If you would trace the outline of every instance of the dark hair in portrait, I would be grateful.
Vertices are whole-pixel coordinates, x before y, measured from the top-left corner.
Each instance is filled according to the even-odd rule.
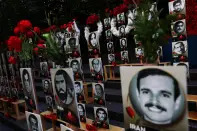
[[[137,88],[139,93],[140,91],[140,80],[148,76],[151,76],[158,75],[170,77],[173,81],[174,87],[175,97],[174,95],[174,99],[175,101],[180,94],[180,89],[179,89],[177,80],[171,75],[168,73],[162,70],[154,68],[148,68],[143,70],[142,70],[138,73],[137,80]]]
[[[74,63],[79,64],[79,61],[75,59],[71,61],[71,67]]]
[[[100,64],[100,60],[95,58],[92,60],[92,65],[96,64],[94,63],[97,62]]]
[[[100,88],[102,95],[104,93],[103,88],[101,84],[95,84],[95,88],[98,87],[99,87],[99,90]]]
[[[30,114],[28,120],[30,123],[30,125],[32,121],[30,120],[33,119],[35,120],[37,125],[38,125],[38,120],[36,116],[32,114]]]
[[[78,104],[78,108],[80,106],[82,109],[84,113],[85,111],[85,109],[83,105],[82,104]]]
[[[182,33],[184,32],[179,32],[178,29],[178,28],[180,25],[178,24],[182,24],[181,27],[182,25],[185,29],[185,23],[182,21],[177,21],[174,25],[174,30],[176,33]],[[183,29],[183,31],[184,31],[184,30]]]
[[[71,48],[75,48],[76,46],[76,38],[70,38],[68,42],[68,44],[69,44]]]
[[[102,108],[97,108],[96,113],[97,118],[99,118],[98,114],[100,110],[101,111],[105,114],[105,116],[104,120],[107,120],[107,112]]]

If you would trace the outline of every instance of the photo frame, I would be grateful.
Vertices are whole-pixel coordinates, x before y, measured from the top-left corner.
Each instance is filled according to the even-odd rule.
[[[125,24],[125,16],[124,11],[123,13],[117,14],[117,20],[118,24]]]
[[[74,86],[77,99],[77,102],[80,103],[85,103],[86,101],[85,100],[85,96],[83,84],[83,81],[74,81]]]
[[[114,62],[115,62],[115,54],[108,54],[108,63],[111,64]]]
[[[100,105],[105,105],[106,101],[105,103],[105,99],[104,84],[102,83],[92,83],[93,92],[94,96],[94,103]]]
[[[78,109],[81,123],[82,122],[86,122],[86,111],[85,104],[79,103],[78,104]]]
[[[68,37],[70,38],[66,38],[66,43],[64,47],[65,52],[69,52],[66,54],[71,54],[73,52],[79,52],[77,53],[81,54],[80,50],[80,46],[78,37]]]
[[[41,72],[40,71],[41,76],[46,77],[50,76],[49,75],[48,67],[48,63],[46,62],[40,62],[40,66]]]
[[[105,31],[105,35],[107,40],[112,39],[112,34],[111,29],[109,29]]]
[[[94,115],[95,119],[94,124],[98,125],[97,126],[97,127],[102,128],[109,129],[109,121],[107,108],[103,107],[94,107]]]
[[[135,48],[135,53],[137,58],[141,57],[139,56],[144,56],[144,48],[140,47],[136,47],[138,48]]]
[[[30,68],[20,68],[21,79],[23,90],[24,95],[25,97],[25,101],[28,109],[32,111],[34,110],[38,110],[37,100],[35,87],[34,82],[34,81],[32,73],[32,69]]]
[[[184,56],[188,57],[188,45],[187,41],[179,41],[175,42],[172,42],[172,57],[175,58],[179,57],[180,56]]]
[[[107,44],[107,48],[108,52],[113,53],[114,51],[114,46],[113,42],[108,42]]]
[[[43,90],[46,95],[52,95],[53,94],[52,90],[52,86],[51,81],[50,79],[42,79],[42,84]]]
[[[54,108],[53,103],[53,97],[50,95],[46,95],[45,97],[46,103],[48,107],[48,109],[53,109]]]
[[[168,3],[169,9],[169,13],[172,14],[176,14],[174,13],[180,14],[184,14],[185,15],[186,14],[185,1],[186,0],[176,0],[172,1]]]
[[[50,70],[51,74],[53,91],[54,94],[57,111],[57,114],[58,118],[73,125],[77,127],[80,127],[80,123],[78,113],[77,106],[77,102],[74,87],[74,83],[73,72],[71,68],[61,68],[57,69],[52,69]],[[69,117],[72,116],[72,119]]]
[[[99,39],[100,37],[97,31],[93,32],[91,32],[88,37],[88,48],[89,52],[91,52],[95,49],[97,49],[99,52],[100,54],[100,46]]]
[[[186,131],[188,130],[187,109],[187,103],[186,96],[187,92],[186,87],[186,69],[183,67],[163,66],[165,67],[159,66],[147,66],[133,67],[129,67],[123,66],[125,67],[120,67],[121,79],[122,98],[123,102],[124,121],[124,127],[127,131],[129,129],[131,130],[136,128],[134,127],[138,127],[141,129],[145,130],[148,128],[152,128],[155,130],[160,130],[161,128],[165,131],[170,130],[179,130]],[[161,90],[165,92],[160,93]],[[166,95],[161,95],[164,93]],[[154,97],[154,99],[151,98]]]
[[[89,61],[90,71],[92,75],[92,76],[101,75],[103,76],[103,73],[102,62],[101,58],[90,58]]]
[[[109,16],[108,18],[105,18],[104,21],[104,27],[106,28],[110,28],[111,24],[111,20]]]
[[[185,36],[187,36],[186,31],[186,21],[187,20],[184,19],[176,21],[171,24],[171,29],[172,37],[175,38],[179,37],[180,35]]]
[[[127,47],[127,38],[121,38],[120,41],[120,46],[121,50],[125,50]]]
[[[120,25],[122,26],[118,27],[118,29],[120,36],[123,36],[121,37],[125,36],[125,27],[126,29],[125,25]]]
[[[83,80],[83,76],[82,65],[82,60],[80,56],[79,58],[69,59],[69,67],[72,68],[74,75],[74,79],[76,80],[80,79],[78,80]]]
[[[121,59],[124,63],[128,63],[129,61],[129,55],[127,50],[123,50],[125,51],[121,51]]]
[[[33,113],[31,112],[25,111],[26,119],[28,127],[28,130],[34,131],[32,130],[39,131],[43,131],[42,123],[41,116],[38,114]]]

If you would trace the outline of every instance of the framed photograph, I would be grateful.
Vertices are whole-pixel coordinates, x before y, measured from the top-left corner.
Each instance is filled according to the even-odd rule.
[[[111,21],[110,16],[109,18],[105,18],[104,21],[104,27],[106,28],[110,28],[111,26]]]
[[[117,14],[117,20],[118,24],[124,24],[125,22],[125,16],[124,11],[123,13]]]
[[[46,62],[40,62],[41,76],[46,77],[49,75],[48,68],[48,63]]]
[[[180,62],[176,63],[173,63],[173,66],[182,66],[186,68],[186,75],[189,79],[190,75],[189,70],[189,62]]]
[[[129,62],[129,60],[128,51],[126,49],[125,51],[121,51],[121,60],[125,62]]]
[[[137,58],[141,57],[139,56],[144,56],[144,49],[142,47],[138,47],[136,48],[135,49],[135,53]]]
[[[56,32],[54,38],[55,36],[56,43],[58,43],[58,46],[61,47],[65,45],[66,41],[66,35],[64,31],[58,31]]]
[[[105,105],[105,99],[104,84],[102,83],[92,83],[93,90],[94,94],[94,103],[97,104],[101,105]]]
[[[85,97],[84,93],[83,82],[81,81],[75,81],[74,84],[75,91],[77,99],[77,102],[80,103],[85,103]]]
[[[127,48],[127,38],[123,38],[121,39],[120,40],[120,46],[121,50],[123,50]]]
[[[79,58],[71,59],[69,59],[69,67],[72,68],[74,74],[74,78],[75,80],[78,79],[83,80],[83,76],[82,65],[82,61],[80,56]]]
[[[156,130],[160,130],[161,128],[166,131],[169,130],[175,130],[188,131],[187,101],[186,99],[187,93],[186,86],[187,88],[186,81],[186,69],[183,67],[163,66],[147,66],[131,67],[122,66],[120,69],[121,80],[122,96],[123,103],[124,121],[124,127],[127,131],[128,129],[132,130],[137,126],[141,129],[145,130],[148,128],[152,128]]]
[[[172,23],[171,27],[172,35],[173,39],[175,37],[177,37],[181,35],[186,36],[187,35],[186,32],[186,21],[184,18],[183,20],[179,20]]]
[[[185,0],[176,0],[172,1],[168,3],[169,9],[169,13],[172,14],[176,13],[181,14],[186,14]]]
[[[97,127],[102,128],[110,129],[109,128],[109,124],[108,113],[107,108],[103,107],[94,107],[94,112],[95,122],[97,126]]]
[[[66,38],[66,43],[64,47],[66,53],[67,51],[69,55],[70,54],[75,51],[78,51],[80,54],[80,46],[78,37],[69,37],[71,38]]]
[[[162,46],[159,46],[158,50],[157,51],[157,55],[161,57],[163,56],[163,51]]]
[[[47,104],[49,109],[53,109],[53,97],[49,95],[47,95],[45,96],[46,104]]]
[[[113,53],[114,51],[114,46],[113,42],[108,42],[107,44],[107,48],[108,52]]]
[[[38,109],[37,103],[36,92],[34,84],[34,80],[32,74],[32,69],[30,68],[20,68],[21,79],[22,83],[23,90],[25,98],[25,101],[28,109],[33,111],[34,110],[38,110]]]
[[[112,39],[112,33],[110,28],[109,30],[107,30],[105,31],[105,35],[107,40]]]
[[[93,77],[94,76],[98,74],[103,75],[102,61],[101,58],[90,58],[89,61],[90,70]]]
[[[41,116],[37,114],[31,112],[25,111],[26,119],[28,127],[28,130],[31,131],[43,131],[42,123],[41,118]]]
[[[91,32],[89,35],[88,40],[88,49],[90,53],[93,49],[98,49],[100,51],[99,37],[98,33],[96,30],[95,32]]]
[[[70,128],[69,128],[62,124],[60,124],[60,131],[75,131],[73,130]]]
[[[187,58],[188,54],[188,45],[187,41],[178,41],[176,42],[172,42],[172,57],[175,58],[182,55],[182,56],[186,56]]]
[[[125,36],[125,25],[123,25],[119,27],[118,28],[120,36]]]
[[[51,80],[49,79],[42,79],[42,84],[44,93],[48,95],[52,95],[53,94],[52,91],[52,87]]]
[[[82,122],[86,122],[86,111],[85,104],[79,103],[78,105],[78,109],[81,123]]]
[[[108,63],[111,64],[114,62],[115,62],[115,54],[108,54]]]
[[[51,74],[53,90],[55,101],[57,108],[57,112],[58,118],[64,121],[74,125],[77,127],[80,127],[79,117],[78,115],[77,104],[76,95],[75,97],[74,83],[73,72],[71,68],[60,68],[58,69],[52,69],[50,70]],[[68,116],[72,115],[72,119]]]

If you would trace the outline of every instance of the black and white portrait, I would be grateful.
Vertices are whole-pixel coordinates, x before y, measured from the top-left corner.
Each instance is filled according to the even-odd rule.
[[[53,100],[52,96],[48,95],[45,96],[46,103],[48,106],[48,108],[52,109],[53,107]]]
[[[32,75],[32,69],[30,68],[20,68],[21,79],[22,81],[23,90],[24,94],[27,107],[30,110],[36,110],[37,108],[37,103],[36,94],[35,94],[36,92],[34,86],[34,81]]]
[[[86,113],[85,104],[80,104],[82,103],[78,104],[78,109],[81,123],[82,122],[86,122]]]
[[[102,83],[92,83],[93,90],[94,94],[94,103],[97,104],[101,105],[105,105],[105,99],[104,84]]]
[[[162,46],[159,46],[157,52],[157,54],[160,58],[161,56],[162,58],[163,54]]]
[[[125,22],[125,17],[124,12],[117,15],[117,22],[120,24],[124,24]]]
[[[82,78],[82,61],[80,57],[79,58],[71,59],[69,59],[69,64],[70,68],[72,68],[74,75],[78,74],[80,76],[78,76],[81,80]]]
[[[124,50],[126,51],[121,51],[121,60],[125,62],[129,62],[129,60],[128,51]]]
[[[125,25],[123,25],[118,28],[120,36],[125,36]]]
[[[74,131],[74,130],[62,124],[60,124],[60,131]]]
[[[127,39],[126,38],[122,38],[121,40],[120,38],[120,48],[122,49],[126,49],[127,47]]]
[[[46,77],[48,76],[48,63],[46,62],[40,62],[41,76]]]
[[[188,46],[187,41],[179,41],[175,42],[172,42],[172,54],[173,58],[183,55],[181,56],[188,56]]]
[[[108,54],[108,63],[111,64],[114,62],[115,62],[115,54]]]
[[[110,16],[109,18],[105,18],[104,21],[104,27],[106,28],[110,28],[111,24]]]
[[[95,122],[97,123],[97,127],[109,129],[109,125],[108,114],[107,108],[103,107],[94,107],[94,112]]]
[[[186,26],[185,19],[181,20],[179,20],[175,22],[173,22],[172,27],[172,35],[173,37],[177,37],[179,35],[186,35]]]
[[[113,53],[114,51],[114,46],[113,42],[108,42],[107,44],[107,48],[108,52]]]
[[[107,40],[112,39],[112,33],[110,29],[105,31],[105,35]]]
[[[74,83],[74,87],[77,99],[77,102],[80,103],[84,103],[85,101],[84,93],[83,82],[81,81],[75,81]]]
[[[90,49],[99,49],[99,35],[98,37],[97,32],[93,32],[89,34],[88,41],[88,47],[90,47]]]
[[[101,58],[90,58],[89,60],[89,64],[92,75],[92,76],[96,76],[94,75],[98,74],[102,75],[103,74],[102,63]]]
[[[43,79],[42,82],[43,90],[45,94],[52,94],[52,90],[51,83],[50,79]]]
[[[62,68],[60,69],[52,69],[50,70],[51,74],[53,90],[57,111],[58,118],[69,123],[74,125],[78,127],[80,127],[79,117],[78,115],[77,104],[76,95],[75,97],[74,83],[73,72],[71,68]],[[74,119],[70,119],[70,116],[74,117],[72,118]]]
[[[168,3],[169,7],[169,10],[170,14],[177,13],[181,14],[185,14],[185,0],[176,0],[172,1]]]
[[[42,123],[41,118],[41,116],[37,114],[26,111],[25,110],[26,117],[28,128],[29,131],[43,131]]]
[[[59,31],[55,33],[55,38],[57,44],[58,42],[58,44],[61,48],[65,43],[66,39],[66,35],[64,31],[60,32],[62,31]]]
[[[173,63],[173,66],[184,66],[182,67],[186,68],[186,75],[189,79],[190,75],[189,70],[189,62],[179,62],[177,63]]]
[[[73,37],[69,38],[66,38],[66,45],[65,43],[64,48],[65,52],[69,53],[68,54],[73,52],[76,51],[80,53],[80,48],[79,41],[78,37]]]
[[[141,66],[143,67],[121,67],[120,71],[121,73],[121,82],[124,113],[125,127],[127,130],[131,124],[137,124],[140,126],[150,127],[155,129],[160,130],[160,126],[162,125],[163,130],[176,130],[187,131],[188,128],[187,113],[185,105],[186,105],[186,69],[183,67],[172,67],[174,66],[166,67],[150,67],[152,66],[147,67]],[[133,114],[129,111],[137,112]],[[134,121],[135,117],[138,120]],[[135,122],[140,121],[140,124]]]
[[[139,47],[135,48],[135,53],[137,58],[141,56],[144,56],[144,49],[142,47]]]

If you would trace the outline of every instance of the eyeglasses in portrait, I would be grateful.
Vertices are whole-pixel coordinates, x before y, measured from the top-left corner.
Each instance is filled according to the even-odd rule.
[[[101,75],[103,75],[103,71],[101,58],[90,58],[89,61],[90,70],[92,74],[92,76],[94,76],[98,74]]]
[[[24,94],[27,107],[30,110],[35,110],[39,109],[37,107],[37,100],[36,96],[35,92],[36,93],[34,85],[34,81],[32,75],[32,69],[30,68],[20,68],[21,79],[22,81],[23,90]]]
[[[115,62],[115,54],[108,54],[108,63],[111,64],[114,62]]]
[[[162,129],[164,131],[172,130],[176,130],[187,131],[188,129],[186,94],[187,94],[186,85],[186,69],[183,67],[175,67],[171,66],[167,67],[149,66],[145,67],[120,67],[121,77],[122,99],[123,100],[124,124],[124,128],[127,129],[132,128],[134,124],[134,126],[145,127],[149,127],[158,130]]]
[[[121,40],[120,38],[120,46],[121,50],[125,50],[127,47],[127,39],[126,38],[122,38]]]
[[[109,18],[105,18],[104,21],[104,27],[106,28],[110,28],[111,24],[110,16]]]
[[[62,124],[60,124],[60,131],[75,131],[73,130],[70,128],[69,128],[66,126]]]
[[[83,80],[83,76],[82,65],[82,61],[80,56],[79,58],[71,59],[69,59],[69,67],[72,68],[74,75],[74,79],[77,80],[78,79]]]
[[[86,102],[85,99],[84,91],[83,82],[81,81],[75,81],[74,83],[74,87],[77,99],[77,102],[80,103],[85,103]]]
[[[108,113],[107,108],[103,107],[94,107],[94,114],[95,120],[93,124],[97,125],[97,127],[102,128],[109,129],[109,124]]]
[[[170,14],[178,13],[179,14],[186,14],[185,1],[186,0],[176,0],[172,1],[168,3],[169,9]]]
[[[86,122],[86,113],[85,104],[79,103],[78,105],[78,109],[81,123],[82,122]]]
[[[108,42],[107,44],[107,48],[108,52],[113,53],[114,51],[114,46],[113,42]]]
[[[31,112],[25,111],[27,124],[28,126],[28,130],[31,131],[43,131],[42,123],[41,118],[41,116],[37,114]]]
[[[144,56],[144,49],[142,47],[139,47],[135,48],[135,53],[137,58],[141,56]]]
[[[58,69],[52,69],[50,70],[51,74],[52,83],[56,106],[57,106],[57,110],[58,118],[69,123],[74,125],[78,127],[80,127],[79,117],[78,115],[77,104],[76,95],[75,97],[74,83],[73,72],[71,68],[60,68]],[[71,117],[72,115],[72,119]]]
[[[94,94],[94,103],[100,105],[105,105],[106,101],[105,103],[105,99],[104,84],[102,83],[92,83],[93,90]]]
[[[178,41],[176,42],[172,42],[172,54],[173,58],[175,58],[182,55],[182,56],[186,56],[187,58],[188,54],[188,45],[187,41]]]
[[[41,76],[46,77],[49,75],[48,70],[48,63],[46,62],[40,62],[40,64],[41,74],[40,72]]]
[[[187,36],[186,35],[186,21],[184,18],[183,20],[179,20],[172,23],[171,27],[172,29],[171,28],[172,32],[172,37],[175,38],[173,37],[177,37],[181,35]]]
[[[125,22],[125,16],[124,11],[123,13],[117,14],[117,18],[118,24],[124,24]]]

